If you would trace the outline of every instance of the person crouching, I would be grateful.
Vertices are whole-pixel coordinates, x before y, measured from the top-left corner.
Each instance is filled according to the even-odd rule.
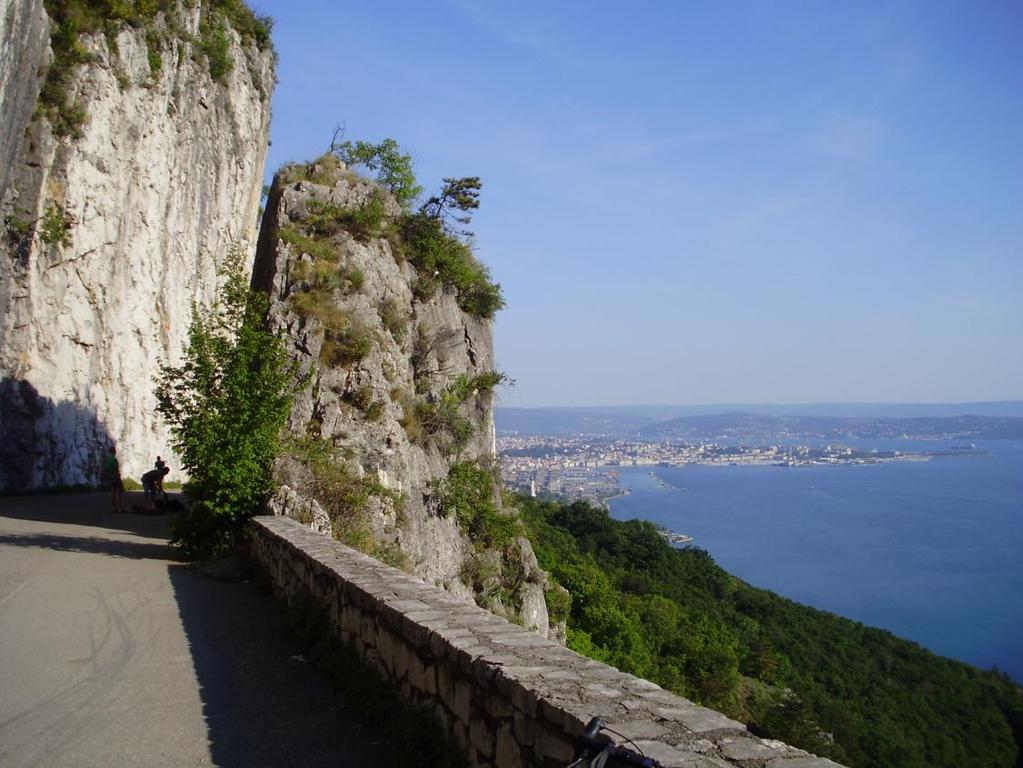
[[[146,513],[151,513],[155,511],[155,505],[158,494],[163,494],[162,482],[164,477],[170,472],[169,468],[164,464],[162,467],[151,470],[145,473],[142,477],[142,483],[144,494],[144,509]]]

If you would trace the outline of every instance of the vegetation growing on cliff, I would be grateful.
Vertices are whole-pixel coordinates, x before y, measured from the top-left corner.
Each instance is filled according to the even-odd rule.
[[[466,313],[483,318],[493,318],[504,305],[500,286],[492,281],[488,269],[473,256],[469,242],[449,231],[443,220],[422,211],[404,215],[398,227],[399,238],[399,253],[416,267],[418,275],[414,288],[416,298],[424,302],[433,297],[441,287],[450,286],[456,289],[458,304]]]
[[[397,217],[388,217],[385,198],[377,191],[358,206],[347,208],[320,202],[301,223],[305,233],[324,244],[343,230],[362,242],[374,237],[387,237],[396,258],[406,260],[416,268],[415,297],[423,302],[432,299],[440,289],[448,287],[456,291],[458,304],[463,311],[481,318],[492,318],[505,305],[500,286],[492,281],[489,271],[472,253],[471,233],[463,228],[470,220],[470,211],[478,208],[481,183],[478,177],[444,178],[441,192],[429,198],[417,208],[412,207],[423,191],[414,175],[412,158],[391,138],[377,144],[359,141],[334,142],[330,152],[308,164],[294,164],[281,171],[287,183],[305,181],[331,186],[342,177],[341,162],[351,167],[362,167],[374,173],[374,181],[393,196],[402,211]],[[359,178],[349,175],[350,182]]]
[[[331,153],[349,166],[362,166],[375,173],[376,181],[390,192],[401,207],[406,210],[423,191],[415,178],[412,159],[410,155],[402,151],[395,139],[388,138],[378,144],[362,141],[332,142]]]
[[[38,100],[37,115],[48,119],[56,136],[79,138],[87,115],[81,99],[72,100],[68,89],[79,66],[91,62],[92,56],[81,38],[86,35],[104,34],[110,51],[117,51],[116,35],[126,27],[144,30],[150,68],[153,75],[163,67],[163,54],[177,41],[191,44],[205,59],[214,80],[222,80],[235,64],[230,53],[229,27],[239,35],[244,45],[253,45],[262,51],[271,47],[272,18],[254,13],[242,0],[45,0],[44,5],[52,24],[50,45],[53,53]],[[198,37],[186,32],[181,15],[197,6],[201,7]]]
[[[937,656],[890,633],[819,611],[752,587],[726,573],[701,549],[674,550],[651,524],[638,521],[619,522],[585,504],[562,505],[523,498],[518,502],[540,564],[573,594],[567,631],[569,647],[642,676],[748,722],[755,732],[777,738],[859,768],[983,766],[1017,766],[1023,737],[1023,693],[1005,676]]]
[[[304,466],[311,476],[313,496],[330,518],[332,537],[391,565],[406,570],[410,569],[407,558],[397,546],[382,543],[375,538],[370,518],[371,502],[393,513],[396,521],[401,517],[404,502],[401,496],[383,485],[372,476],[358,473],[349,467],[342,452],[323,440],[313,438],[291,439],[284,452],[292,460]],[[300,520],[307,523],[312,520]]]
[[[10,214],[4,219],[4,230],[7,236],[8,245],[14,253],[24,253],[31,245],[34,236],[37,232],[40,240],[47,246],[55,246],[68,247],[72,240],[72,232],[78,221],[69,211],[50,200],[47,204],[42,216],[34,220],[25,217],[24,211]]]
[[[393,337],[396,342],[400,343],[403,341],[408,330],[409,322],[409,317],[401,309],[396,301],[392,299],[386,299],[378,303],[377,308],[378,315],[383,325]]]
[[[323,328],[324,336],[319,360],[327,365],[349,365],[364,359],[372,350],[375,341],[371,330],[353,314],[340,308],[335,299],[335,292],[347,295],[361,291],[365,279],[362,271],[345,260],[339,247],[321,233],[324,229],[316,223],[322,215],[322,208],[314,207],[313,222],[301,230],[295,226],[283,227],[279,233],[280,239],[292,247],[302,258],[296,261],[291,271],[291,278],[302,284],[287,298],[293,310],[303,318],[319,320]]]
[[[189,330],[184,362],[180,366],[163,365],[156,390],[158,410],[170,426],[173,444],[190,478],[184,489],[190,501],[189,510],[172,521],[172,540],[191,559],[219,555],[237,543],[244,521],[261,508],[271,489],[271,463],[280,450],[280,434],[291,407],[297,374],[281,339],[265,330],[268,296],[248,289],[241,251],[231,251],[222,271],[224,282],[218,302],[210,311],[195,310]]]
[[[430,492],[438,513],[446,517],[453,517],[471,544],[471,549],[461,567],[459,579],[471,589],[478,605],[518,622],[524,583],[532,576],[525,571],[521,549],[524,532],[522,523],[514,509],[502,508],[499,477],[492,459],[482,459],[453,463],[445,478],[431,482]]]
[[[481,548],[505,549],[523,529],[517,516],[501,511],[497,494],[498,480],[495,475],[494,467],[484,461],[466,461],[452,465],[445,480],[433,482],[432,490],[436,497],[439,510],[442,515],[453,516],[472,542]]]
[[[402,401],[403,415],[401,423],[411,441],[423,446],[431,441],[446,455],[454,455],[461,452],[475,433],[475,429],[471,421],[463,412],[465,405],[471,397],[482,396],[489,397],[497,385],[506,381],[508,377],[498,372],[491,371],[474,376],[463,374],[437,395],[406,396]]]

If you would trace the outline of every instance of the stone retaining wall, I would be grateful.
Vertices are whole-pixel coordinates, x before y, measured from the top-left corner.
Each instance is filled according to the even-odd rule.
[[[312,531],[293,520],[281,517],[258,517],[253,524],[253,555],[269,575],[276,595],[286,601],[302,596],[322,605],[336,633],[365,659],[390,675],[408,700],[431,704],[445,728],[476,765],[515,768],[522,766],[565,766],[572,758],[574,739],[592,716],[599,716],[669,768],[835,768],[837,764],[777,742],[756,738],[740,723],[673,694],[652,683],[584,657],[359,552]]]

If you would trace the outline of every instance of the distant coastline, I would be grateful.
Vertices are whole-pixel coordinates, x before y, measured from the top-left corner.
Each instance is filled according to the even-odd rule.
[[[927,450],[829,445],[818,447],[802,444],[731,445],[712,442],[660,441],[583,436],[500,436],[497,443],[501,472],[506,486],[534,495],[544,495],[569,501],[584,500],[602,506],[623,493],[617,472],[622,468],[645,467],[652,478],[665,490],[677,490],[676,486],[657,473],[656,468],[763,466],[787,468],[867,465],[906,462],[925,462],[937,458],[987,456],[986,451],[972,443]]]

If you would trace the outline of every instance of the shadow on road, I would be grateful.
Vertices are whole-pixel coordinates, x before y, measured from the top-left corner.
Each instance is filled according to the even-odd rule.
[[[0,534],[0,546],[5,545],[19,547],[42,548],[68,552],[91,553],[137,559],[177,560],[176,551],[168,544],[160,544],[91,537],[65,536],[46,534]]]
[[[387,747],[359,715],[345,704],[343,696],[301,658],[285,639],[281,615],[272,599],[261,596],[250,582],[212,580],[177,559],[177,552],[168,544],[168,518],[111,514],[106,494],[79,494],[63,496],[38,495],[0,498],[0,547],[5,551],[76,553],[111,558],[103,563],[81,557],[77,563],[87,579],[110,564],[117,568],[106,572],[114,599],[122,591],[133,595],[139,611],[131,617],[132,631],[140,634],[162,625],[165,631],[180,632],[174,624],[180,621],[194,669],[212,764],[224,768],[343,767],[377,768],[386,765]],[[38,560],[19,556],[10,584],[29,580],[32,562],[56,563],[56,559]],[[46,573],[78,573],[72,568],[55,568]],[[156,689],[149,698],[158,705],[162,694]],[[174,714],[169,712],[167,727],[174,727]]]
[[[224,768],[273,768],[298,765],[315,767],[364,766],[368,768],[385,765],[385,748],[358,716],[346,706],[339,694],[288,645],[276,604],[259,594],[250,583],[216,581],[200,577],[186,565],[169,567],[170,578],[188,640],[200,691],[214,765]]]
[[[169,516],[125,514],[114,514],[110,512],[111,502],[109,492],[100,492],[63,494],[57,493],[14,496],[0,496],[0,517],[51,524],[78,526],[124,532],[146,538],[164,540],[168,538]],[[139,492],[125,492],[124,503],[129,508],[143,505],[143,494]]]

